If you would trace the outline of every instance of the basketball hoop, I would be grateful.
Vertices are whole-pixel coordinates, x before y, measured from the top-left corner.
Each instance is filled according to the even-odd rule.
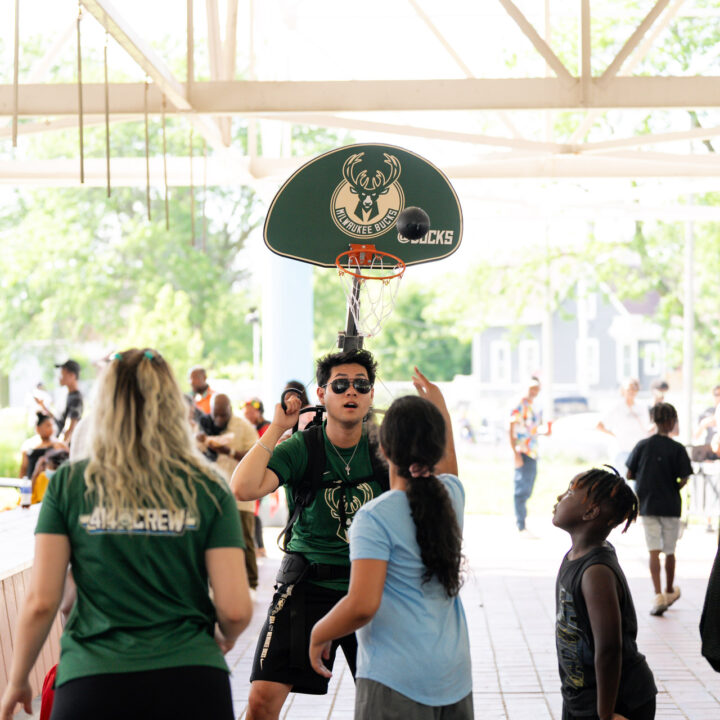
[[[406,265],[402,259],[390,253],[378,250],[371,244],[351,244],[349,249],[339,254],[336,259],[336,266],[343,281],[349,314],[353,319],[358,333],[363,336],[370,337],[377,335],[384,321],[392,312],[395,306],[395,300]]]

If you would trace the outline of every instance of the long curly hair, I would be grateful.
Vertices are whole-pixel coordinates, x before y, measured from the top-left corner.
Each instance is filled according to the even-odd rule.
[[[436,576],[449,597],[457,595],[462,584],[462,570],[464,561],[461,550],[462,534],[447,489],[431,471],[445,453],[445,421],[439,410],[426,399],[416,396],[406,396],[395,400],[386,412],[379,434],[383,454],[397,467],[398,474],[407,480],[407,493],[411,514],[416,527],[416,536],[425,570],[423,577],[424,583]],[[428,468],[428,476],[412,476],[411,467]]]
[[[191,433],[186,403],[170,367],[157,351],[148,348],[140,349],[134,348],[116,354],[104,370],[99,382],[95,408],[93,450],[84,475],[87,497],[92,496],[96,504],[111,513],[148,507],[162,507],[174,511],[184,508],[197,511],[197,481],[209,492],[207,481],[223,483],[198,451]]]

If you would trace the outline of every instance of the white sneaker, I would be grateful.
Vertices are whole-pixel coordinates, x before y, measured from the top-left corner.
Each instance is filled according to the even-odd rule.
[[[660,593],[655,596],[654,600],[653,605],[649,613],[654,616],[660,616],[668,609],[668,604],[666,600],[666,596],[662,593]]]
[[[674,586],[671,593],[664,593],[665,600],[668,608],[669,607],[680,598],[681,594],[681,590],[678,586]]]

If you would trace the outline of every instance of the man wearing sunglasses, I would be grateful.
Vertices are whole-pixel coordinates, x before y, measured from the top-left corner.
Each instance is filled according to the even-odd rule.
[[[368,350],[354,350],[327,355],[317,362],[318,400],[326,409],[326,419],[322,426],[296,433],[278,445],[278,439],[297,422],[302,401],[294,393],[286,396],[286,411],[278,403],[271,424],[236,469],[231,485],[236,497],[246,500],[259,498],[284,485],[291,517],[286,530],[287,552],[277,579],[274,597],[258,641],[252,673],[247,720],[273,720],[277,718],[290,691],[311,694],[326,694],[328,681],[313,671],[308,659],[309,635],[314,623],[334,606],[347,592],[349,576],[349,554],[348,531],[356,510],[388,488],[386,472],[375,458],[375,448],[369,439],[365,420],[373,402],[376,364]],[[340,645],[354,676],[357,642],[352,634],[335,643],[329,663],[333,662],[336,649]]]

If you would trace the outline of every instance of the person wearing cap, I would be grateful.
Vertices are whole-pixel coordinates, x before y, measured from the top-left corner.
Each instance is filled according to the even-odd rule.
[[[270,422],[264,418],[264,406],[262,402],[259,398],[255,397],[245,402],[244,409],[245,418],[257,429],[258,436],[262,436],[269,426]]]
[[[60,417],[54,417],[58,430],[58,438],[68,445],[75,427],[82,416],[83,410],[83,397],[78,385],[80,366],[77,361],[69,359],[64,362],[54,366],[60,369],[59,384],[68,390],[65,409]],[[46,414],[53,416],[43,400],[36,397],[36,401]]]

